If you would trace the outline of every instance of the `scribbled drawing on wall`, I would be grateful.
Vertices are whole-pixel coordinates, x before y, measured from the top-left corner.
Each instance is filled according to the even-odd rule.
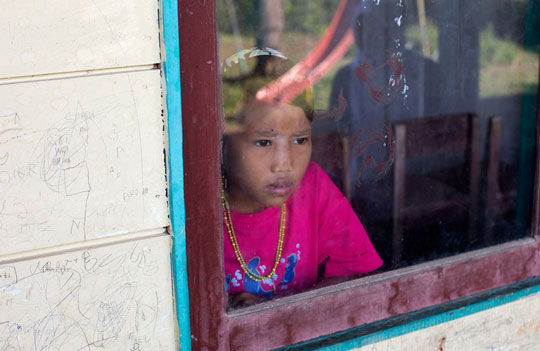
[[[112,349],[167,350],[173,347],[174,322],[171,295],[170,272],[167,253],[170,249],[170,239],[167,235],[131,243],[120,244],[114,247],[79,251],[0,266],[0,350],[92,350],[97,348]]]
[[[68,79],[63,81],[48,81],[0,86],[0,219],[0,254],[10,253],[147,229],[160,228],[168,224],[163,154],[163,135],[160,97],[159,93],[160,81],[158,70],[105,77],[89,77]],[[139,131],[144,129],[144,138]]]

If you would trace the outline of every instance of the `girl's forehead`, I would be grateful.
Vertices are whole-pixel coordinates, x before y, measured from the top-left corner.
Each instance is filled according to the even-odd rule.
[[[245,107],[243,118],[243,123],[246,128],[253,129],[262,128],[272,126],[285,125],[294,126],[309,125],[309,121],[302,109],[296,106],[259,103],[255,103]]]

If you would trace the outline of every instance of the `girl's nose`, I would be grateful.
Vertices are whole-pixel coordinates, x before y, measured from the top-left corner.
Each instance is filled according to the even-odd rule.
[[[271,170],[276,173],[283,172],[288,172],[292,171],[292,162],[293,164],[292,155],[292,151],[290,147],[282,146],[277,146],[273,156],[273,160]]]

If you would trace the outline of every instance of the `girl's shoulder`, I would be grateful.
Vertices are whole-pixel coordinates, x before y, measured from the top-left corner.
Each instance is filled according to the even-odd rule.
[[[311,161],[309,164],[303,179],[302,181],[306,186],[310,186],[315,185],[319,186],[323,184],[328,184],[328,182],[333,183],[329,177],[321,167],[321,166],[316,163]]]
[[[306,200],[310,201],[319,199],[327,194],[333,192],[338,189],[334,190],[335,186],[332,181],[322,168],[316,162],[310,162],[303,178],[298,188],[295,192],[297,198],[298,196]]]

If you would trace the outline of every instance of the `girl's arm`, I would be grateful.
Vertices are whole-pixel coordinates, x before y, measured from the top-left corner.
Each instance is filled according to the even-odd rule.
[[[317,167],[317,173],[316,184],[318,225],[319,255],[319,262],[324,265],[324,273],[321,277],[328,278],[346,276],[358,276],[372,272],[381,267],[383,263],[372,244],[363,226],[347,200],[321,168]]]

